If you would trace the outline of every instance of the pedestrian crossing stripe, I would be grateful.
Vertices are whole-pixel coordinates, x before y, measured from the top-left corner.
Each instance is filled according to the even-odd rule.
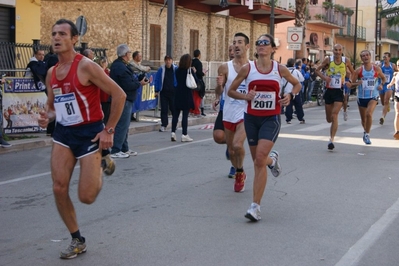
[[[206,125],[205,125],[199,128],[199,129],[203,130],[207,130],[212,129],[214,128],[214,124],[208,124]]]

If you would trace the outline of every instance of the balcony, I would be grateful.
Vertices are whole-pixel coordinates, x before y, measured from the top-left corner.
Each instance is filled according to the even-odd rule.
[[[346,26],[347,16],[346,14],[337,10],[333,8],[328,8],[328,9],[321,6],[315,6],[309,5],[309,12],[308,17],[306,23],[309,24],[317,24],[325,27],[331,29],[341,29],[345,27]]]
[[[355,35],[355,25],[353,24],[348,24],[346,28],[343,28],[339,29],[336,33],[336,35],[343,37],[354,37]],[[366,40],[366,28],[361,26],[357,26],[357,39]]]
[[[396,41],[399,41],[399,32],[392,30],[382,30],[381,33],[381,38],[384,38]]]
[[[249,9],[248,6],[241,5],[241,0],[228,0],[228,6],[224,8],[220,6],[220,0],[175,0],[175,5],[191,10],[207,13],[215,13],[224,12],[229,16],[246,20],[255,21],[261,23],[270,24],[271,6],[270,7],[271,0],[253,0],[253,9]],[[276,24],[296,19],[295,18],[294,10],[295,0],[274,0],[275,5],[274,14],[275,15],[274,22]],[[148,0],[153,3],[164,4],[165,0]]]

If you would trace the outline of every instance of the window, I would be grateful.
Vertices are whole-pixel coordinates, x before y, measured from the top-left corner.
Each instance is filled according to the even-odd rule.
[[[161,54],[160,56],[161,48],[161,26],[159,25],[151,24],[150,27],[150,60],[161,60]]]
[[[318,0],[310,0],[309,4],[310,3],[312,5],[317,5],[318,4]]]
[[[197,30],[190,30],[190,55],[193,56],[193,54],[194,50],[199,49],[199,31]]]

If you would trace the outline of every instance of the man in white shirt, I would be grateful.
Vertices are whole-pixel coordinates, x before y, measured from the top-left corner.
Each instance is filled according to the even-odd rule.
[[[297,117],[300,122],[300,124],[305,124],[303,107],[302,106],[302,101],[300,95],[296,94],[290,102],[290,103],[286,108],[285,112],[286,120],[287,123],[290,124],[293,116],[293,106],[295,106]],[[287,60],[287,67],[293,76],[298,79],[298,81],[302,83],[304,80],[304,78],[302,74],[294,65],[295,61],[292,57]],[[293,87],[293,85],[285,80],[286,79],[282,79],[282,85],[281,83],[282,90],[282,94],[291,92]],[[300,63],[299,66],[300,68]]]

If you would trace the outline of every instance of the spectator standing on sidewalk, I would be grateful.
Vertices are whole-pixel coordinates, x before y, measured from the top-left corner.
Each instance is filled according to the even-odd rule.
[[[65,19],[60,19],[52,26],[51,43],[59,58],[59,63],[50,69],[46,78],[46,83],[48,90],[47,110],[41,111],[38,120],[39,126],[44,127],[52,120],[57,120],[57,125],[54,130],[51,163],[51,172],[53,183],[53,191],[57,208],[62,219],[71,234],[72,240],[68,248],[60,253],[60,258],[65,259],[75,258],[79,254],[87,251],[85,239],[80,232],[74,207],[69,194],[69,186],[76,163],[80,161],[80,171],[78,183],[78,195],[81,202],[87,204],[92,204],[100,192],[102,185],[102,171],[107,174],[112,174],[115,169],[113,161],[108,156],[102,159],[100,151],[109,149],[113,143],[114,128],[119,118],[126,95],[116,83],[106,76],[99,66],[82,55],[75,52],[74,46],[78,41],[79,36],[77,27],[73,22]],[[110,119],[104,128],[103,117],[99,99],[99,87],[113,97]]]
[[[106,124],[109,118],[110,107],[111,105],[111,100],[110,95],[109,95],[105,92],[101,91],[100,94],[100,98],[103,114],[104,112],[104,123]],[[98,63],[107,75],[108,76],[110,76],[110,70],[108,67],[108,61],[107,57],[103,56],[102,56],[98,59]]]
[[[287,124],[291,124],[291,121],[293,117],[293,106],[295,106],[296,113],[297,117],[300,122],[300,124],[305,124],[304,116],[304,112],[300,95],[296,94],[295,94],[289,104],[286,106],[285,111],[286,120]],[[287,61],[287,67],[290,72],[299,82],[303,82],[304,78],[301,72],[297,69],[296,70],[294,64],[296,59],[290,58]],[[281,83],[282,89],[284,93],[291,93],[294,86],[290,83],[284,78],[283,78]]]
[[[176,141],[176,130],[179,117],[182,111],[182,119],[181,123],[182,127],[182,133],[181,142],[190,142],[194,140],[188,135],[187,129],[188,127],[188,116],[189,110],[193,108],[194,106],[192,90],[186,86],[186,81],[188,69],[190,68],[192,63],[192,57],[188,54],[184,54],[180,59],[178,67],[175,72],[177,84],[175,92],[175,98],[174,102],[175,106],[175,109],[173,113],[172,120],[171,141]],[[196,78],[195,75],[196,70],[192,66],[192,72],[194,77]]]
[[[129,64],[132,53],[126,44],[122,44],[117,47],[117,54],[118,58],[112,63],[110,71],[110,76],[123,90],[126,94],[126,100],[124,104],[123,111],[115,129],[114,144],[112,147],[111,154],[111,158],[127,158],[130,156],[136,156],[137,152],[130,150],[128,143],[128,136],[130,123],[133,104],[136,99],[137,93],[137,89],[142,85],[148,84],[144,80],[144,78],[140,81],[136,78]],[[113,98],[111,101],[111,106],[112,104]]]
[[[157,72],[155,76],[155,93],[159,98],[161,106],[161,126],[159,130],[160,132],[164,132],[168,125],[169,120],[168,119],[168,111],[170,110],[173,115],[174,109],[175,88],[177,84],[175,73],[177,66],[173,64],[173,60],[171,56],[167,55],[164,58],[165,64],[160,67]]]
[[[201,61],[200,60],[201,56],[201,52],[198,49],[193,52],[194,57],[192,60],[192,65],[190,65],[196,69],[196,75],[198,80],[204,84],[203,82],[203,78],[205,74],[203,71],[203,66]],[[194,108],[190,110],[191,114],[198,117],[199,116],[204,115],[203,110],[204,112],[204,108],[200,109],[202,98],[200,94],[201,92],[196,90],[192,90],[194,104]],[[205,88],[202,89],[205,90]]]
[[[139,81],[144,80],[142,79],[146,78],[147,73],[150,72],[151,68],[148,66],[143,66],[141,63],[142,59],[142,55],[141,52],[137,51],[134,51],[132,55],[132,59],[129,63],[129,65]],[[135,118],[134,113],[131,114],[131,119],[132,121],[136,121],[136,116]],[[149,79],[146,79],[146,84],[148,83]]]

